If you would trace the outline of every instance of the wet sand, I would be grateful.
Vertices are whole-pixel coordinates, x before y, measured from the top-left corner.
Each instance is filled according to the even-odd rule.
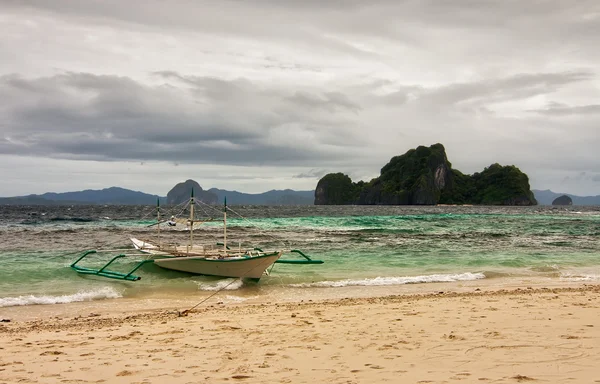
[[[449,292],[309,301],[229,304],[216,299],[188,313],[174,309],[132,309],[128,300],[114,300],[110,311],[90,311],[92,304],[73,303],[65,305],[65,315],[28,320],[16,318],[0,324],[0,383],[196,383],[200,382],[295,383],[438,383],[469,382],[512,383],[524,382],[573,383],[600,383],[600,286],[581,284],[575,287],[556,288],[530,287],[504,289],[474,288],[466,292]]]

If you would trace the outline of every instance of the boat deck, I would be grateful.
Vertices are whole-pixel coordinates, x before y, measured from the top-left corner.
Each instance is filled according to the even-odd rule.
[[[265,255],[267,253],[274,253],[272,252],[264,252],[258,249],[246,249],[242,248],[232,249],[226,249],[221,245],[201,245],[197,244],[191,245],[165,244],[155,245],[145,240],[136,240],[136,248],[140,251],[151,254],[178,257],[202,257],[214,259],[235,258],[245,258]]]

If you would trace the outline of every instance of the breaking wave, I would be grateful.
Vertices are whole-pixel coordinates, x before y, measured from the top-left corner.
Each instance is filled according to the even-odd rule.
[[[381,277],[361,279],[354,280],[350,279],[337,281],[326,281],[309,283],[295,284],[289,285],[293,287],[334,287],[357,286],[382,286],[395,285],[442,282],[468,281],[487,278],[483,273],[462,273],[460,274],[438,274],[418,276],[388,277]]]
[[[562,273],[560,279],[566,281],[600,281],[600,274],[578,274],[564,273],[563,275]]]
[[[239,279],[233,280],[224,279],[213,282],[208,283],[206,282],[199,282],[198,285],[199,290],[208,291],[232,290],[236,290],[241,288],[244,284],[243,280]]]
[[[40,305],[59,304],[107,299],[113,299],[122,297],[121,293],[110,287],[104,287],[96,290],[82,291],[77,293],[68,295],[48,296],[41,296],[29,295],[14,297],[8,297],[0,298],[0,307],[22,306],[31,305]]]

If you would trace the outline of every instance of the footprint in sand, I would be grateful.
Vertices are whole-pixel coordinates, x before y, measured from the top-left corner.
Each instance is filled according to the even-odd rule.
[[[124,370],[117,373],[116,376],[130,376],[135,374],[135,372],[126,370]]]
[[[4,363],[0,363],[0,366],[17,365],[22,365],[25,363],[18,361],[14,361],[12,362]]]
[[[570,335],[561,335],[560,337],[564,339],[578,339],[581,337]]]

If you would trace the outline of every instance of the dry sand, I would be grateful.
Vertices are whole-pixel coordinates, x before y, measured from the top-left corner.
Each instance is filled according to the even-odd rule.
[[[600,286],[583,285],[576,288],[545,288],[395,296],[277,304],[207,305],[185,316],[173,311],[154,311],[130,314],[124,306],[111,314],[83,313],[78,317],[0,323],[0,383],[357,383],[451,383],[459,381],[485,383],[600,383]]]

